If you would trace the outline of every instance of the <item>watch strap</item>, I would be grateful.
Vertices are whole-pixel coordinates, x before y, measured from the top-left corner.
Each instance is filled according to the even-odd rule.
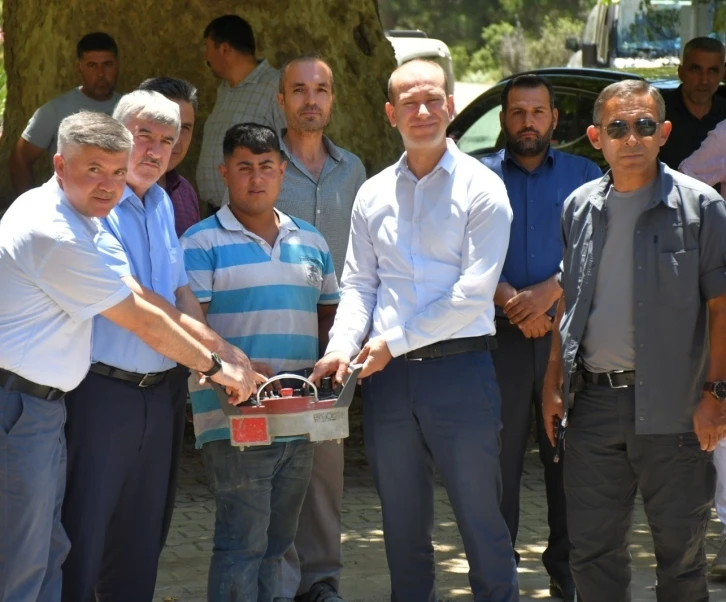
[[[222,360],[216,352],[212,352],[210,357],[214,363],[211,369],[202,373],[205,377],[211,377],[220,371],[222,367]]]

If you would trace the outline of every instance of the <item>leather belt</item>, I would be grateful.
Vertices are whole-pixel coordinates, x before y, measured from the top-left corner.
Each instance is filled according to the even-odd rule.
[[[131,383],[136,385],[141,388],[151,387],[160,384],[169,374],[169,370],[163,372],[143,374],[139,373],[127,371],[98,362],[91,364],[90,372]]]
[[[0,368],[0,387],[9,392],[16,392],[26,394],[38,398],[50,401],[55,401],[60,399],[65,395],[65,391],[48,386],[38,384],[28,380],[12,372]]]
[[[614,371],[602,373],[595,373],[583,371],[583,378],[586,383],[609,387],[614,389],[631,387],[635,385],[636,375],[636,371]]]
[[[404,358],[408,360],[419,360],[434,359],[479,351],[492,350],[497,348],[496,340],[493,336],[485,335],[486,336],[459,338],[441,341],[415,350],[405,354]]]

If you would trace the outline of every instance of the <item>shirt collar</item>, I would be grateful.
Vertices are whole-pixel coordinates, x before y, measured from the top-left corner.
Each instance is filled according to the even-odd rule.
[[[336,162],[344,161],[344,156],[338,147],[323,133],[322,141],[330,157]],[[287,132],[287,128],[283,128],[281,131],[280,142],[281,150],[287,158],[291,158],[292,154],[284,143],[284,138]]]
[[[512,163],[529,174],[534,172],[527,172],[510,152],[506,146],[502,151],[502,163]],[[544,161],[533,171],[535,171],[547,163],[549,166],[554,167],[556,163],[556,154],[551,145],[548,148]]]
[[[234,231],[241,232],[247,236],[252,238],[259,239],[260,237],[247,229],[234,215],[230,209],[229,204],[225,205],[215,214],[221,226],[228,231]],[[296,223],[286,214],[276,209],[275,211],[280,221],[280,239],[292,231],[299,229]]]
[[[96,218],[88,217],[82,214],[71,204],[66,195],[64,190],[61,187],[54,173],[46,184],[58,199],[60,203],[72,210],[88,227],[91,234],[96,234],[98,230],[99,220]]]
[[[161,202],[164,198],[166,193],[162,187],[156,183],[148,189],[144,195],[144,200],[140,199],[127,184],[118,205],[128,201],[133,204],[146,208],[146,212],[150,210]]]
[[[427,176],[431,175],[440,169],[445,170],[450,176],[453,172],[456,164],[456,154],[460,152],[452,139],[447,138],[446,142],[447,146],[446,150],[435,167],[431,171]],[[414,174],[409,169],[407,163],[407,152],[404,152],[397,165],[395,171],[396,177],[402,173],[413,179],[418,180]]]
[[[699,121],[708,117],[712,117],[721,118],[721,112],[718,107],[721,101],[720,97],[716,94],[713,96],[710,110],[703,118],[699,118],[692,114],[686,105],[683,95],[682,84],[676,89],[675,99],[677,111],[693,118]]]
[[[225,84],[231,88],[239,88],[245,85],[258,83],[265,72],[271,68],[266,59],[263,59],[257,63],[255,69],[251,72],[241,81],[235,87],[229,86],[228,82],[223,82],[223,86]]]
[[[672,194],[674,183],[671,169],[666,165],[658,160],[657,189],[653,201],[647,208],[651,208],[657,204],[661,203],[670,208],[677,208],[678,204]],[[601,179],[591,194],[589,198],[590,203],[599,210],[603,208],[607,194],[612,184],[612,172],[610,169]]]

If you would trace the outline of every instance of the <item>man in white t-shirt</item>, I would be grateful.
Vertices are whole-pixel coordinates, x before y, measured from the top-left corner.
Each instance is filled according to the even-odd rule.
[[[232,389],[234,398],[245,399],[254,391],[254,377],[245,357],[228,364],[188,333],[190,329],[203,334],[204,325],[179,324],[166,312],[133,292],[108,265],[97,249],[98,219],[108,215],[124,192],[132,138],[126,127],[105,114],[82,112],[66,118],[59,127],[58,152],[54,157],[55,175],[42,186],[22,195],[7,211],[0,224],[0,354],[0,601],[60,602],[61,566],[69,550],[69,542],[60,520],[66,478],[65,393],[77,387],[90,368],[93,317],[100,314],[143,339],[150,347]]]
[[[60,123],[65,117],[84,110],[104,113],[111,115],[120,97],[114,90],[117,82],[119,70],[118,50],[115,40],[109,35],[102,32],[93,32],[85,35],[77,44],[77,68],[81,81],[81,85],[51,100],[38,108],[31,118],[12,152],[9,163],[11,178],[15,191],[19,195],[35,186],[33,175],[33,165],[43,153],[47,151],[51,164],[57,148],[57,134]]]

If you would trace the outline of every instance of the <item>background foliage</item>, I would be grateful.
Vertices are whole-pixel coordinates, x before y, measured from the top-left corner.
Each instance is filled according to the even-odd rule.
[[[571,53],[564,48],[567,37],[580,37],[587,14],[597,0],[447,0],[379,0],[379,8],[384,29],[422,29],[431,37],[441,39],[449,45],[452,53],[457,79],[473,81],[495,80],[504,75],[524,69],[566,64]]]

